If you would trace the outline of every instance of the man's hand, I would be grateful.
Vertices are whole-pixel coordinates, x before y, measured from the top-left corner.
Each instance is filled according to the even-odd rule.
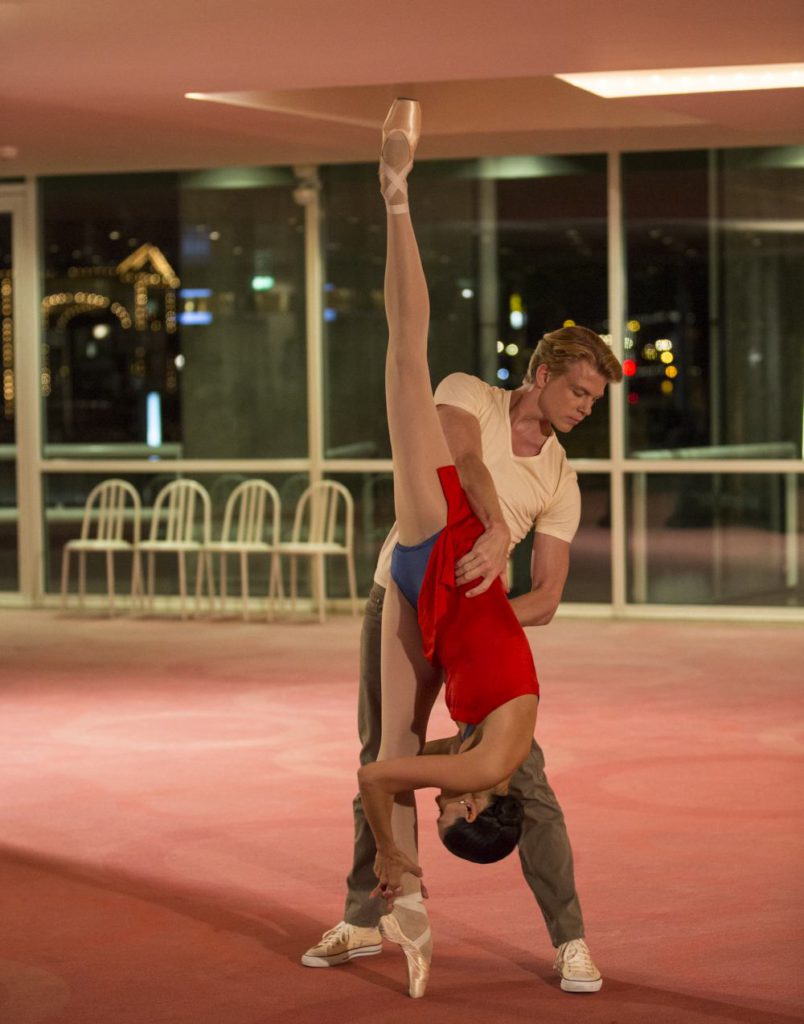
[[[374,871],[379,883],[371,893],[371,897],[380,896],[386,900],[389,912],[393,907],[395,898],[402,893],[401,879],[404,873],[408,872],[421,879],[423,873],[421,868],[416,864],[402,851],[394,847],[383,851],[378,850],[374,864]]]
[[[472,549],[457,562],[455,568],[457,585],[461,585],[480,578],[479,584],[465,595],[471,597],[484,593],[498,576],[501,580],[504,588],[508,592],[507,571],[507,562],[510,545],[510,532],[504,522],[496,522],[491,524],[478,539]]]

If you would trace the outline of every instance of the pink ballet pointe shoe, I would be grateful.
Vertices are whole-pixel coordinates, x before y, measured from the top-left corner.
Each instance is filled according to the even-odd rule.
[[[382,145],[380,161],[380,172],[381,190],[388,211],[393,214],[400,214],[409,212],[407,200],[408,188],[406,179],[413,166],[413,160],[419,139],[421,127],[421,110],[418,101],[405,98],[397,98],[393,103],[384,122],[382,132]],[[401,136],[407,144],[408,152],[408,161],[401,167],[393,167],[386,160],[384,155],[386,143],[392,136]],[[392,198],[398,198],[402,201],[392,203]]]
[[[394,908],[380,919],[380,931],[385,938],[399,945],[405,954],[408,974],[409,994],[411,998],[420,998],[424,996],[429,977],[432,952],[431,931],[421,892],[395,898]],[[398,910],[405,910],[420,918],[419,925],[422,929],[419,935],[414,937],[404,931]],[[411,929],[411,924],[406,924],[407,929]]]

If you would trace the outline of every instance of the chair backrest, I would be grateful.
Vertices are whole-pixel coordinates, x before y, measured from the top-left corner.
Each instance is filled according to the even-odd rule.
[[[335,481],[325,480],[311,484],[300,497],[295,512],[292,537],[293,542],[326,543],[339,543],[347,548],[351,548],[353,539],[354,505],[352,495],[345,486]],[[339,527],[342,527],[342,540],[339,536]]]
[[[155,499],[152,511],[150,527],[150,541],[160,540],[175,543],[190,542],[200,539],[204,544],[211,540],[211,504],[209,495],[205,488],[196,481],[187,479],[172,480],[160,490]],[[163,508],[166,504],[164,536],[160,537],[160,529],[163,517]],[[200,538],[196,536],[196,515],[200,513]]]
[[[235,541],[239,543],[265,543],[266,518],[270,526],[269,543],[277,543],[279,539],[281,505],[279,493],[269,482],[259,479],[251,479],[240,483],[230,494],[226,504],[221,535],[221,541]]]
[[[125,527],[127,519],[132,519],[132,536],[135,544],[140,540],[140,526],[141,504],[140,496],[132,484],[124,480],[112,478],[101,482],[92,489],[85,502],[81,531],[81,540],[93,539],[101,541],[120,541],[125,539]]]

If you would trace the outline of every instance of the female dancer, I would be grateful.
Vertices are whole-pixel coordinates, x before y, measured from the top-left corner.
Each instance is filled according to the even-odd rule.
[[[431,390],[427,358],[429,299],[407,201],[407,181],[419,135],[419,106],[413,100],[396,100],[383,127],[380,175],[388,216],[385,298],[389,335],[386,369],[386,400],[393,461],[395,505],[399,542],[393,556],[391,598],[382,627],[393,631],[406,599],[417,610],[424,656],[444,669],[447,705],[461,732],[456,741],[436,741],[419,754],[437,688],[432,684],[433,674],[421,669],[422,651],[408,651],[409,665],[382,663],[383,705],[382,744],[378,762],[361,767],[358,776],[364,809],[377,843],[377,892],[388,899],[390,910],[380,921],[384,935],[402,946],[408,962],[411,996],[424,995],[431,951],[415,848],[406,849],[393,836],[413,835],[404,818],[413,814],[413,789],[441,787],[440,806],[469,806],[468,820],[477,819],[494,786],[503,793],[509,777],[528,754],[534,731],[538,699],[538,684],[529,645],[498,580],[487,592],[468,601],[462,594],[473,585],[455,586],[454,562],[470,549],[483,529],[462,491],[439,421]],[[395,645],[383,643],[383,652],[392,651]],[[473,859],[495,859],[482,853]]]

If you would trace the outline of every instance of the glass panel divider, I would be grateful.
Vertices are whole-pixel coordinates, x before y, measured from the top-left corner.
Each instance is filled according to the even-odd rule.
[[[612,602],[615,615],[625,608],[627,597],[626,574],[626,528],[624,460],[624,408],[623,387],[609,387],[611,480],[611,534]],[[608,218],[608,308],[609,330],[613,352],[622,363],[623,357],[623,333],[625,302],[624,246],[622,208],[620,151],[609,151],[607,160]]]

